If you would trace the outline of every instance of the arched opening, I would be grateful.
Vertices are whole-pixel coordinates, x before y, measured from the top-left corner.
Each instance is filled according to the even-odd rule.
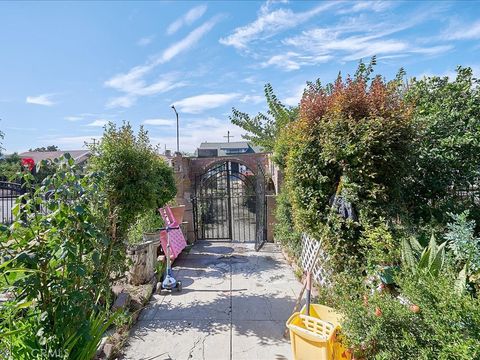
[[[194,226],[197,239],[230,241],[263,243],[264,239],[265,217],[265,180],[263,174],[256,174],[245,164],[235,161],[226,161],[214,164],[202,174],[196,178],[194,202]]]

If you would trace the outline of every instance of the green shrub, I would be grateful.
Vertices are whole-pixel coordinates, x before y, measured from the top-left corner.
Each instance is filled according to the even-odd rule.
[[[158,211],[155,208],[154,210],[150,210],[138,216],[134,224],[129,228],[127,236],[128,242],[130,244],[136,244],[142,242],[143,234],[146,233],[154,233],[159,229],[163,227],[164,223]]]
[[[276,221],[274,229],[275,240],[279,242],[284,246],[295,256],[299,258],[301,254],[301,240],[302,238],[301,233],[295,230],[293,221],[291,205],[286,192],[282,191],[276,198]]]
[[[412,169],[414,170],[408,180],[404,195],[409,198],[410,210],[413,214],[412,219],[416,221],[423,220],[430,221],[434,219],[443,224],[449,221],[448,212],[459,213],[466,209],[470,209],[472,218],[480,225],[480,207],[475,203],[474,194],[465,191],[479,184],[480,174],[480,107],[480,80],[473,77],[472,69],[458,67],[456,80],[445,77],[431,77],[415,80],[411,84],[405,98],[414,105],[413,118],[417,133],[415,139]]]
[[[17,180],[18,174],[22,171],[21,160],[17,153],[15,153],[5,158],[0,160],[0,181],[13,181]]]
[[[401,273],[396,280],[400,287],[401,298],[397,298],[395,292],[372,293],[373,289],[365,285],[361,277],[356,280],[338,279],[336,283],[342,285],[325,291],[321,301],[330,304],[345,315],[342,330],[346,347],[353,349],[358,359],[429,359],[475,359],[480,357],[480,301],[465,293],[460,294],[455,291],[455,273],[447,272],[438,277],[433,277],[426,273],[413,274],[409,273]],[[419,306],[419,312],[415,313],[412,305]]]
[[[94,353],[104,331],[110,322],[107,310],[110,304],[110,277],[123,272],[123,250],[111,244],[107,203],[104,195],[100,190],[101,178],[95,173],[80,176],[70,155],[61,160],[56,160],[56,172],[44,179],[40,185],[36,184],[33,175],[25,173],[22,180],[27,191],[18,200],[13,210],[15,221],[10,227],[0,225],[0,292],[10,293],[13,298],[10,304],[0,307],[0,352],[3,348],[16,359],[35,359],[52,358],[59,354],[62,358],[77,359],[86,359]]]
[[[99,145],[94,147],[91,162],[92,169],[103,172],[104,188],[112,214],[111,218],[116,217],[118,227],[116,236],[125,237],[130,226],[135,222],[137,216],[147,211],[162,206],[173,198],[176,192],[173,170],[157,155],[150,143],[147,133],[142,127],[136,136],[129,123],[125,123],[117,129],[114,123],[109,123],[106,127]]]

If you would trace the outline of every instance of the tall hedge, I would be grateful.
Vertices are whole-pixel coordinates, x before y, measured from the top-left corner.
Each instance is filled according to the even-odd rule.
[[[362,261],[362,247],[359,241],[364,227],[372,223],[392,220],[403,207],[402,180],[407,172],[413,134],[411,119],[412,108],[403,100],[401,74],[394,80],[387,82],[379,76],[370,79],[374,64],[367,65],[361,64],[355,75],[344,79],[339,75],[335,83],[324,86],[319,82],[309,84],[301,100],[298,120],[284,130],[284,136],[290,144],[287,157],[286,178],[287,187],[291,196],[295,223],[299,229],[323,239],[329,253],[335,258],[333,262],[340,268],[346,268]],[[354,214],[349,219],[338,216],[332,205],[335,196],[352,207]]]

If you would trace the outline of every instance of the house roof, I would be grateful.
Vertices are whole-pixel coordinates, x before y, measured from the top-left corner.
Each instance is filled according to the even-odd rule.
[[[247,148],[251,148],[250,144],[249,143],[245,141],[240,141],[242,142],[214,142],[210,143],[206,142],[200,144],[200,149],[226,149]]]
[[[70,154],[77,164],[86,161],[91,154],[90,150],[67,150],[65,151],[48,151],[44,152],[36,151],[30,151],[19,154],[20,158],[32,158],[36,164],[44,160],[52,160],[60,157],[68,153]]]

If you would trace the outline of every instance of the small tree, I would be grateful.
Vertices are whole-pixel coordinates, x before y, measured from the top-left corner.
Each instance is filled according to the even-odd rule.
[[[93,154],[91,161],[91,166],[104,174],[104,187],[110,208],[112,220],[114,219],[118,227],[116,235],[125,236],[126,232],[138,215],[146,211],[163,205],[175,196],[175,184],[172,170],[156,153],[151,145],[146,131],[141,127],[137,135],[135,135],[130,124],[126,122],[118,128],[112,122],[107,125],[100,143],[92,148]]]
[[[0,180],[6,181],[4,180],[11,181],[16,179],[18,173],[22,170],[21,159],[16,152],[11,155],[4,158],[0,159]]]
[[[59,148],[55,145],[50,145],[46,147],[38,147],[34,149],[29,149],[30,152],[44,152],[59,151]]]
[[[297,107],[287,107],[276,97],[270,84],[266,84],[264,88],[266,101],[269,109],[266,114],[260,113],[253,117],[234,108],[230,117],[231,122],[247,131],[247,134],[243,135],[244,138],[261,147],[268,151],[274,151],[276,140],[279,133],[282,128],[295,119],[297,112]]]

